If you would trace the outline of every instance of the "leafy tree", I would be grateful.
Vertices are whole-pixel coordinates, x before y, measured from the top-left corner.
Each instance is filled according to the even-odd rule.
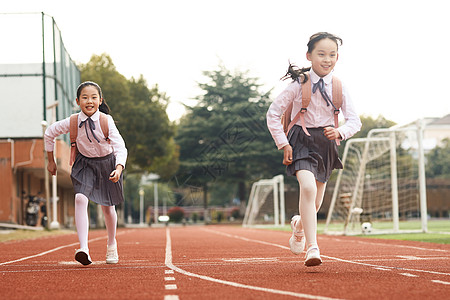
[[[89,62],[80,66],[82,81],[90,80],[96,82],[101,86],[103,95],[111,109],[111,112],[126,143],[128,151],[127,172],[140,172],[147,171],[157,173],[163,178],[170,178],[178,168],[178,149],[174,142],[175,126],[169,121],[166,111],[167,105],[169,100],[165,93],[160,92],[157,85],[149,89],[146,81],[142,75],[137,79],[133,78],[128,80],[117,71],[110,56],[106,54],[92,56]]]
[[[442,141],[442,146],[438,146],[433,149],[428,153],[426,155],[426,178],[437,178],[450,179],[450,139],[447,138]]]
[[[264,93],[259,91],[260,86],[257,78],[249,77],[247,73],[237,71],[233,74],[223,66],[219,66],[218,70],[203,72],[210,82],[198,84],[205,93],[197,97],[198,103],[195,107],[187,107],[188,112],[180,121],[176,140],[180,148],[180,173],[189,179],[188,184],[203,186],[205,194],[211,188],[225,184],[234,184],[237,188],[239,199],[244,200],[248,197],[247,188],[251,183],[263,177],[267,178],[285,172],[282,163],[282,153],[278,151],[266,126],[265,115],[270,104],[269,97],[270,92]]]

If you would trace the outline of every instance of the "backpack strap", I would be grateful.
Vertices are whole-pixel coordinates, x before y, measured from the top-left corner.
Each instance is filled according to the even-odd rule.
[[[78,150],[76,145],[76,141],[78,133],[78,113],[76,114],[72,114],[70,118],[70,125],[69,129],[70,135],[70,143],[71,147],[70,162],[69,161],[70,166],[72,166],[75,160]]]
[[[100,116],[99,120],[101,129],[104,136],[105,136],[105,140],[109,142],[107,143],[110,143],[109,134],[109,130],[108,119],[105,113],[100,112]]]
[[[334,122],[335,128],[338,128],[338,115],[339,115],[343,100],[342,97],[342,83],[336,76],[332,76],[332,100],[335,108],[334,113]],[[339,147],[341,141],[337,140],[336,139],[336,143]]]
[[[304,114],[307,110],[307,108],[311,100],[311,83],[309,79],[306,83],[301,83],[302,89],[302,107],[295,117],[292,120],[286,128],[285,133],[287,135],[292,127],[300,120],[302,129],[306,135],[310,136],[310,135],[305,125],[304,116]],[[292,112],[293,103],[291,103],[291,104],[287,109],[285,113],[288,116],[290,116]],[[285,118],[284,122],[289,118]]]

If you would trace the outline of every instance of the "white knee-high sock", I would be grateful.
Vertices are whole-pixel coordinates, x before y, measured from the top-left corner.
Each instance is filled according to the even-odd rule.
[[[108,240],[107,245],[110,246],[116,244],[115,235],[116,237],[117,218],[117,214],[115,208],[115,206],[102,206],[102,210],[105,218],[105,223],[108,235]]]
[[[88,238],[89,222],[87,209],[89,200],[85,195],[78,193],[75,196],[75,219],[77,231],[78,236],[80,244],[80,248],[88,248]]]
[[[317,245],[317,223],[316,202],[317,190],[316,181],[313,173],[309,171],[305,170],[301,170],[296,173],[300,186],[300,198],[299,209],[301,217],[301,221],[307,243],[307,249],[311,246]]]
[[[318,212],[320,210],[323,200],[326,188],[326,183],[321,183],[323,182],[316,181],[317,190],[316,201],[315,199],[316,208],[316,212]]]

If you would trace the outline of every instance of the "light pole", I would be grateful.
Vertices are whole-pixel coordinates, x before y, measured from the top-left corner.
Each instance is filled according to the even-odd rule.
[[[142,187],[139,189],[140,201],[140,225],[143,226],[144,224],[143,220],[144,206],[144,195],[145,193],[143,188]]]
[[[59,198],[57,195],[57,176],[53,174],[52,179],[52,221],[50,224],[50,228],[53,229],[58,229],[60,225],[58,221],[57,214],[57,200],[58,202]],[[48,109],[52,109],[52,123],[56,122],[56,108],[59,104],[57,100],[54,103],[46,107]],[[54,152],[54,156],[57,163],[57,142],[55,141]]]

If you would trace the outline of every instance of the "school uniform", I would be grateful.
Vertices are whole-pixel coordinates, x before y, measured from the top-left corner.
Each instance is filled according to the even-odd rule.
[[[286,138],[281,121],[281,117],[289,105],[293,102],[293,107],[291,117],[292,118],[299,112],[302,106],[302,91],[301,84],[297,82],[292,82],[286,88],[273,102],[270,106],[266,115],[268,128],[275,142],[278,149],[281,149],[289,143],[293,149],[293,161],[291,165],[287,166],[287,175],[294,176],[297,170],[308,170],[312,172],[317,180],[321,182],[327,182],[333,169],[339,169],[343,168],[342,164],[338,156],[337,146],[334,140],[328,140],[323,133],[324,128],[330,126],[334,127],[334,110],[333,106],[327,104],[318,90],[311,94],[311,100],[304,115],[305,126],[308,130],[311,136],[307,136],[303,131],[299,120],[297,124],[293,126]],[[346,121],[344,125],[340,126],[338,129],[343,140],[348,139],[361,129],[361,122],[355,110],[349,94],[343,84],[343,93],[341,111]],[[330,98],[332,97],[332,72],[323,78],[325,91]],[[311,69],[309,73],[308,83],[314,86],[321,78]]]
[[[127,156],[127,151],[124,141],[115,125],[113,118],[109,115],[107,115],[109,131],[109,143],[106,139],[100,127],[100,112],[97,110],[90,118],[81,111],[78,115],[78,132],[76,143],[79,152],[72,167],[71,177],[75,193],[81,193],[94,202],[101,205],[108,206],[116,205],[124,202],[123,191],[123,175],[116,184],[109,180],[110,173],[120,164],[125,168]],[[52,152],[54,148],[55,138],[70,131],[70,117],[63,120],[56,122],[49,126],[45,132],[45,148],[47,152]]]

